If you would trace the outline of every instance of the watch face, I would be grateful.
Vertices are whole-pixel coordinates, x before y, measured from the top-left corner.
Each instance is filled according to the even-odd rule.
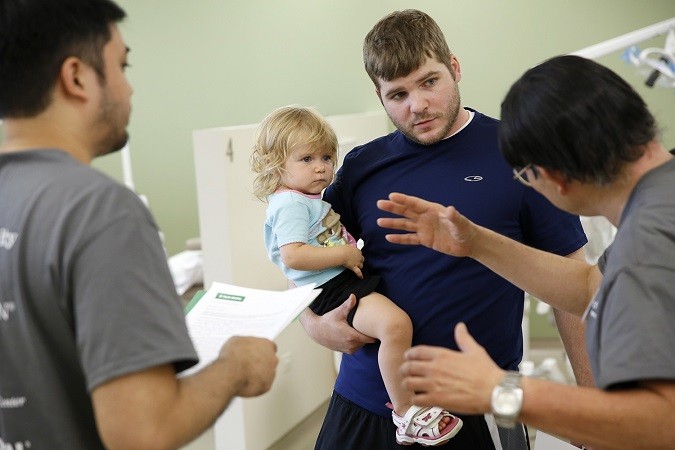
[[[520,391],[517,391],[509,389],[501,389],[494,399],[493,406],[495,412],[501,415],[509,416],[517,413],[520,407],[521,400],[520,397]]]

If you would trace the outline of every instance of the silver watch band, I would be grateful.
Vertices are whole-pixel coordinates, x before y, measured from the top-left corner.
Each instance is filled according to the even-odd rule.
[[[505,387],[514,388],[520,388],[521,382],[521,373],[514,371],[506,371],[505,377],[502,381],[501,386]]]
[[[520,390],[520,401],[522,401],[521,374],[516,371],[506,371],[506,374],[500,385],[494,389],[505,390]],[[518,411],[513,415],[501,415],[495,411],[492,412],[496,423],[499,427],[508,428],[514,428],[517,418],[520,413],[522,402],[519,406]]]

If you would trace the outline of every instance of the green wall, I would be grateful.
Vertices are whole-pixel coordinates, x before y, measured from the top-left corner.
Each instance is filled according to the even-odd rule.
[[[415,7],[425,10],[439,22],[462,65],[463,78],[460,84],[464,103],[498,118],[500,101],[512,82],[527,68],[551,56],[571,52],[675,16],[675,3],[671,0],[585,0],[551,1],[429,0],[420,7],[419,2],[388,0],[314,0],[248,1],[202,0],[187,2],[176,0],[117,0],[129,15],[121,28],[127,44],[131,47],[129,77],[134,87],[133,112],[129,129],[134,180],[138,191],[148,197],[151,208],[165,236],[165,243],[170,256],[184,249],[185,240],[199,235],[191,135],[194,129],[255,123],[273,108],[290,103],[313,105],[326,115],[369,111],[381,108],[361,63],[362,38],[377,20],[393,10]],[[659,120],[667,148],[675,147],[675,93],[671,90],[645,88],[642,75],[620,60],[620,50],[599,60],[634,84]],[[121,157],[117,154],[97,159],[95,166],[121,181]],[[639,44],[642,49],[650,46],[663,47],[663,36]]]
[[[553,55],[571,52],[675,16],[674,0],[583,0],[549,1],[429,0],[425,2],[386,0],[282,0],[275,1],[179,0],[118,0],[130,15],[120,28],[131,50],[129,76],[134,88],[132,121],[129,128],[134,180],[138,191],[148,197],[149,205],[165,235],[165,244],[170,255],[183,250],[185,240],[199,235],[191,135],[194,129],[254,123],[275,107],[292,103],[313,105],[326,115],[376,110],[381,107],[362,65],[361,50],[363,37],[377,20],[392,10],[419,7],[437,19],[462,66],[463,76],[460,86],[464,104],[498,117],[500,101],[512,82],[529,67]],[[665,145],[675,147],[675,108],[673,91],[639,88],[666,129]],[[642,83],[634,68],[624,65],[617,53],[601,60],[638,85]],[[121,164],[119,154],[100,158],[94,165],[121,180]],[[654,40],[653,45],[663,47],[663,38]]]
[[[292,102],[316,106],[325,116],[375,110],[381,107],[362,65],[361,50],[363,37],[377,20],[395,9],[422,8],[439,22],[453,51],[461,61],[463,76],[460,85],[464,103],[498,118],[499,105],[509,86],[524,70],[551,56],[572,52],[675,16],[675,0],[543,0],[430,0],[423,2],[388,0],[194,0],[118,0],[130,15],[121,28],[126,41],[131,48],[129,77],[135,89],[132,118],[129,130],[134,179],[138,192],[147,196],[151,209],[165,235],[165,245],[170,256],[184,249],[185,240],[199,235],[191,135],[194,129],[256,123],[272,109]],[[633,83],[663,126],[666,148],[675,147],[675,90],[647,89],[635,68],[623,64],[618,51],[599,60]],[[556,337],[556,331],[545,318],[532,313],[531,332],[532,337]],[[121,162],[119,154],[98,159],[93,165],[121,180]],[[640,44],[640,48],[664,46],[663,36]]]

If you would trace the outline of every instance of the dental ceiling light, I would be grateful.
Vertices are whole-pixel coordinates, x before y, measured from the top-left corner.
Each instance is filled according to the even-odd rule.
[[[651,47],[641,50],[636,46],[632,46],[626,49],[622,55],[622,59],[626,62],[638,68],[638,72],[645,78],[645,84],[650,87],[654,87],[675,88],[675,27],[669,29],[666,38],[664,48]]]
[[[615,51],[623,50],[622,59],[628,63],[637,67],[638,72],[645,78],[646,85],[650,87],[656,86],[670,88],[675,88],[675,17],[669,19],[591,46],[577,51],[570,54],[595,59],[609,54]],[[641,51],[636,45],[640,42],[653,38],[667,33],[664,48],[648,48]]]

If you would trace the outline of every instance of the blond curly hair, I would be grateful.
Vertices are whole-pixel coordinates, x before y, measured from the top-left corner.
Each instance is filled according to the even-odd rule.
[[[253,172],[257,174],[253,184],[253,194],[262,201],[266,202],[268,196],[275,192],[282,184],[281,174],[284,169],[283,165],[294,148],[299,145],[309,145],[332,150],[331,154],[334,167],[337,162],[338,146],[338,140],[332,128],[324,118],[313,108],[294,105],[289,105],[274,110],[261,122],[250,159],[250,165]]]

